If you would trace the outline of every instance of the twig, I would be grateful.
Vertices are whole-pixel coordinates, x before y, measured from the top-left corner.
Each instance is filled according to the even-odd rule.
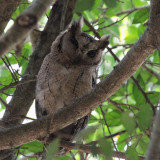
[[[5,58],[8,64],[9,68],[11,68],[11,70],[14,76],[16,81],[18,80],[18,79],[16,75],[15,71],[12,67],[12,66],[9,61],[7,57],[5,55]]]
[[[119,107],[119,104],[115,102],[110,99],[107,100],[107,101],[115,106],[117,109],[118,110],[121,112],[125,112],[124,111],[123,109]]]
[[[14,74],[11,70],[10,67],[4,59],[3,57],[2,60],[10,72],[15,82],[17,79]]]
[[[104,122],[108,130],[110,136],[111,135],[112,135],[108,124],[105,117],[105,114],[102,108],[102,105],[100,105],[100,109],[103,117]],[[118,151],[117,147],[112,137],[111,138],[112,142],[116,151]]]
[[[77,149],[79,151],[90,154],[92,153],[91,146],[92,145],[85,145],[73,143],[64,141],[62,141],[61,144],[62,147],[72,150],[73,149]],[[126,157],[125,153],[116,151],[113,151],[113,157],[117,158],[121,158],[126,159]],[[97,150],[98,154],[103,154],[100,150],[100,148],[98,147],[96,147],[96,152]],[[144,157],[140,156],[139,157],[140,160],[144,160]]]
[[[138,110],[139,110],[139,108],[133,105],[123,103],[119,103],[115,102],[115,101],[113,102],[119,104],[117,105],[122,105],[132,107]]]
[[[142,67],[154,76],[158,79],[160,80],[160,74],[158,74],[144,64],[143,63]]]
[[[10,106],[0,97],[0,100],[3,105],[9,110],[10,110]]]
[[[127,130],[123,130],[123,131],[118,132],[114,134],[112,134],[108,136],[104,136],[104,137],[99,139],[99,140],[93,141],[86,144],[87,145],[97,144],[98,142],[99,141],[102,139],[109,139],[115,137],[119,135],[121,135],[127,132],[125,131]]]
[[[125,18],[130,14],[132,13],[128,13],[128,14],[124,16],[124,17],[119,20],[117,20],[117,21],[105,26],[98,29],[96,30],[99,31],[106,28],[111,27],[111,26],[116,24],[121,21]]]
[[[154,114],[155,116],[155,108],[149,99],[147,95],[143,90],[141,86],[139,84],[137,80],[132,76],[131,77],[131,78],[134,82],[139,90],[143,95],[146,100],[146,101],[151,107]],[[117,62],[120,62],[119,58],[117,57],[109,47],[107,47],[108,50]]]
[[[34,26],[36,25],[39,20],[45,13],[49,8],[55,1],[56,0],[34,0],[29,6],[20,16],[16,18],[14,25],[0,38],[0,57],[1,57],[15,47],[21,40],[25,38]]]
[[[37,78],[33,78],[29,79],[20,81],[17,81],[13,83],[11,83],[8,85],[0,89],[0,93],[1,93],[11,88],[13,88],[23,84],[29,83],[37,80],[35,79]]]
[[[124,14],[128,14],[129,12],[129,14],[135,11],[140,10],[147,8],[150,8],[150,5],[146,5],[148,6],[136,7],[125,11],[119,12],[116,14],[118,16]]]
[[[123,47],[127,49],[127,48],[131,48],[133,44],[118,44],[120,45],[116,45],[111,48],[112,49],[114,49],[118,47]]]

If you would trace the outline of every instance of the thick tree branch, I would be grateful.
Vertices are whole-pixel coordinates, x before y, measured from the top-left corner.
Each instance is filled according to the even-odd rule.
[[[6,34],[3,35],[0,39],[0,57],[1,57],[9,51],[14,48],[16,44],[26,37],[29,32],[37,23],[40,18],[44,15],[49,8],[55,1],[56,0],[34,0],[29,6],[15,21],[14,25],[8,30]]]
[[[12,15],[16,9],[19,4],[20,0],[10,0],[8,1],[4,0],[0,0],[0,35],[2,34],[6,26]]]
[[[54,115],[52,114],[27,124],[26,124],[9,129],[0,132],[0,149],[8,149],[14,146],[21,145],[30,141],[32,141],[40,137],[44,137],[48,132],[48,126],[50,123],[50,133],[54,132],[58,130],[67,126],[78,119],[89,113],[94,109],[100,104],[111,96],[115,91],[119,89],[122,84],[135,72],[155,48],[152,42],[152,36],[147,29],[137,43],[133,45],[131,49],[123,59],[106,78],[97,85],[92,91],[68,106],[62,109]]]
[[[152,32],[154,37],[154,42],[157,48],[160,49],[160,27],[158,27],[160,24],[160,14],[159,10],[160,6],[160,1],[158,0],[151,0],[151,13],[149,22],[150,32]],[[155,159],[153,160],[160,159],[160,112],[158,109],[157,112],[155,124],[153,128],[153,134],[152,134],[150,146],[149,146],[147,155],[146,160],[150,160]]]
[[[159,160],[160,158],[160,112],[158,109],[157,112],[155,124],[153,130],[152,136],[151,138],[151,142],[149,146],[147,155],[146,160]]]

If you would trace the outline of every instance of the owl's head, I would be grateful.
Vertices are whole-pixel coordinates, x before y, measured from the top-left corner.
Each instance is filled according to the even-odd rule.
[[[110,36],[106,35],[102,37],[98,40],[95,39],[91,36],[87,34],[81,30],[83,26],[83,18],[81,18],[76,22],[75,22],[64,32],[59,36],[57,38],[54,42],[52,46],[52,51],[51,51],[55,56],[58,61],[64,65],[90,65],[94,66],[98,65],[101,60],[102,56],[102,52],[109,43],[109,37]]]

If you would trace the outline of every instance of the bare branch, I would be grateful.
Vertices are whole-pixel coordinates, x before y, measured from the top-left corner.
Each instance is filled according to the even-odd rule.
[[[135,11],[140,10],[147,8],[150,8],[150,5],[146,5],[148,6],[136,7],[125,11],[119,12],[116,14],[118,16],[124,14],[128,14],[129,12],[129,14]]]
[[[143,68],[154,76],[158,79],[160,80],[160,75],[159,74],[155,72],[151,69],[148,67],[146,66],[148,65],[143,64]]]
[[[1,0],[0,3],[0,35],[2,34],[6,26],[12,15],[16,9],[20,2],[20,0],[12,0],[12,2],[6,2],[6,0]],[[9,13],[8,11],[9,9]]]
[[[72,150],[70,149],[76,149],[81,152],[88,153],[88,154],[92,153],[91,146],[92,145],[85,145],[73,143],[64,141],[62,141],[61,144],[62,147]],[[126,157],[125,153],[116,151],[113,151],[113,157],[117,158],[121,158],[126,159]],[[98,154],[103,154],[100,150],[100,148],[98,147],[96,147],[96,152],[97,150]],[[139,158],[140,160],[144,160],[144,157],[139,156]]]
[[[6,103],[0,96],[0,102],[9,110],[10,110],[10,106],[7,104]]]
[[[11,83],[8,85],[0,89],[0,93],[1,93],[11,88],[13,88],[23,84],[29,83],[37,80],[35,79],[37,78],[31,78],[29,79],[24,80],[20,81],[17,81],[13,83]]]
[[[9,51],[14,48],[16,44],[26,37],[29,32],[30,32],[33,27],[34,26],[36,25],[38,21],[42,16],[55,1],[56,0],[44,0],[46,1],[40,0],[34,0],[24,12],[16,19],[14,24],[7,33],[3,35],[0,39],[0,57],[1,57]]]

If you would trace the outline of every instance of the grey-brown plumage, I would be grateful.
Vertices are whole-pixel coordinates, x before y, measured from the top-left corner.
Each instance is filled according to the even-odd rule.
[[[48,114],[57,112],[61,108],[66,106],[76,99],[82,96],[91,91],[91,89],[95,86],[96,80],[96,72],[98,65],[100,62],[102,57],[102,53],[103,49],[107,46],[109,42],[108,43],[109,36],[103,36],[100,40],[96,40],[89,35],[81,31],[83,21],[81,18],[78,22],[74,22],[66,31],[60,34],[53,43],[51,49],[51,53],[45,57],[37,78],[36,95],[36,109],[37,117],[39,118]],[[71,141],[74,137],[77,132],[82,129],[87,125],[89,119],[89,115],[85,116],[76,122],[58,132],[60,136],[65,140]]]

